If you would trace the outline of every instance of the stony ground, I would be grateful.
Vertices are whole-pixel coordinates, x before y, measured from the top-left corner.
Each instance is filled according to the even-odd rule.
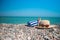
[[[0,24],[0,40],[60,40],[60,28],[56,28],[46,29],[37,29],[33,27],[28,27],[23,24]]]

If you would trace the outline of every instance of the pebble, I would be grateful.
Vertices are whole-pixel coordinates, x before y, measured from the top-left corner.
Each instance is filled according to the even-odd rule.
[[[0,24],[0,40],[53,40],[53,35],[55,40],[59,39],[60,40],[60,29],[58,28],[46,29],[37,29],[33,27],[28,27],[23,24],[24,25],[18,24]]]

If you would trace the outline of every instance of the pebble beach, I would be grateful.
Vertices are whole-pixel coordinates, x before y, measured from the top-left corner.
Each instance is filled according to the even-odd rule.
[[[24,25],[26,24],[0,24],[0,40],[60,40],[60,26],[55,28],[45,29],[38,29],[34,27],[29,27]]]

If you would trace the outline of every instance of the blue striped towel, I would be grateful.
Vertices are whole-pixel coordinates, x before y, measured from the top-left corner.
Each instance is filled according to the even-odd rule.
[[[37,20],[35,21],[30,21],[26,24],[28,24],[28,26],[33,26],[31,27],[38,25],[38,21]]]

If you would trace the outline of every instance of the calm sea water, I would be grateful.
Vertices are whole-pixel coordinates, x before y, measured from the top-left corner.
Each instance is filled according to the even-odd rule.
[[[0,17],[0,23],[5,23],[18,24],[23,24],[24,23],[25,24],[29,21],[36,20],[39,18],[37,17],[14,17],[8,16],[10,17],[6,16],[2,16],[4,17]],[[60,24],[60,17],[40,17],[42,21],[43,20],[50,20],[50,23],[53,24]]]

